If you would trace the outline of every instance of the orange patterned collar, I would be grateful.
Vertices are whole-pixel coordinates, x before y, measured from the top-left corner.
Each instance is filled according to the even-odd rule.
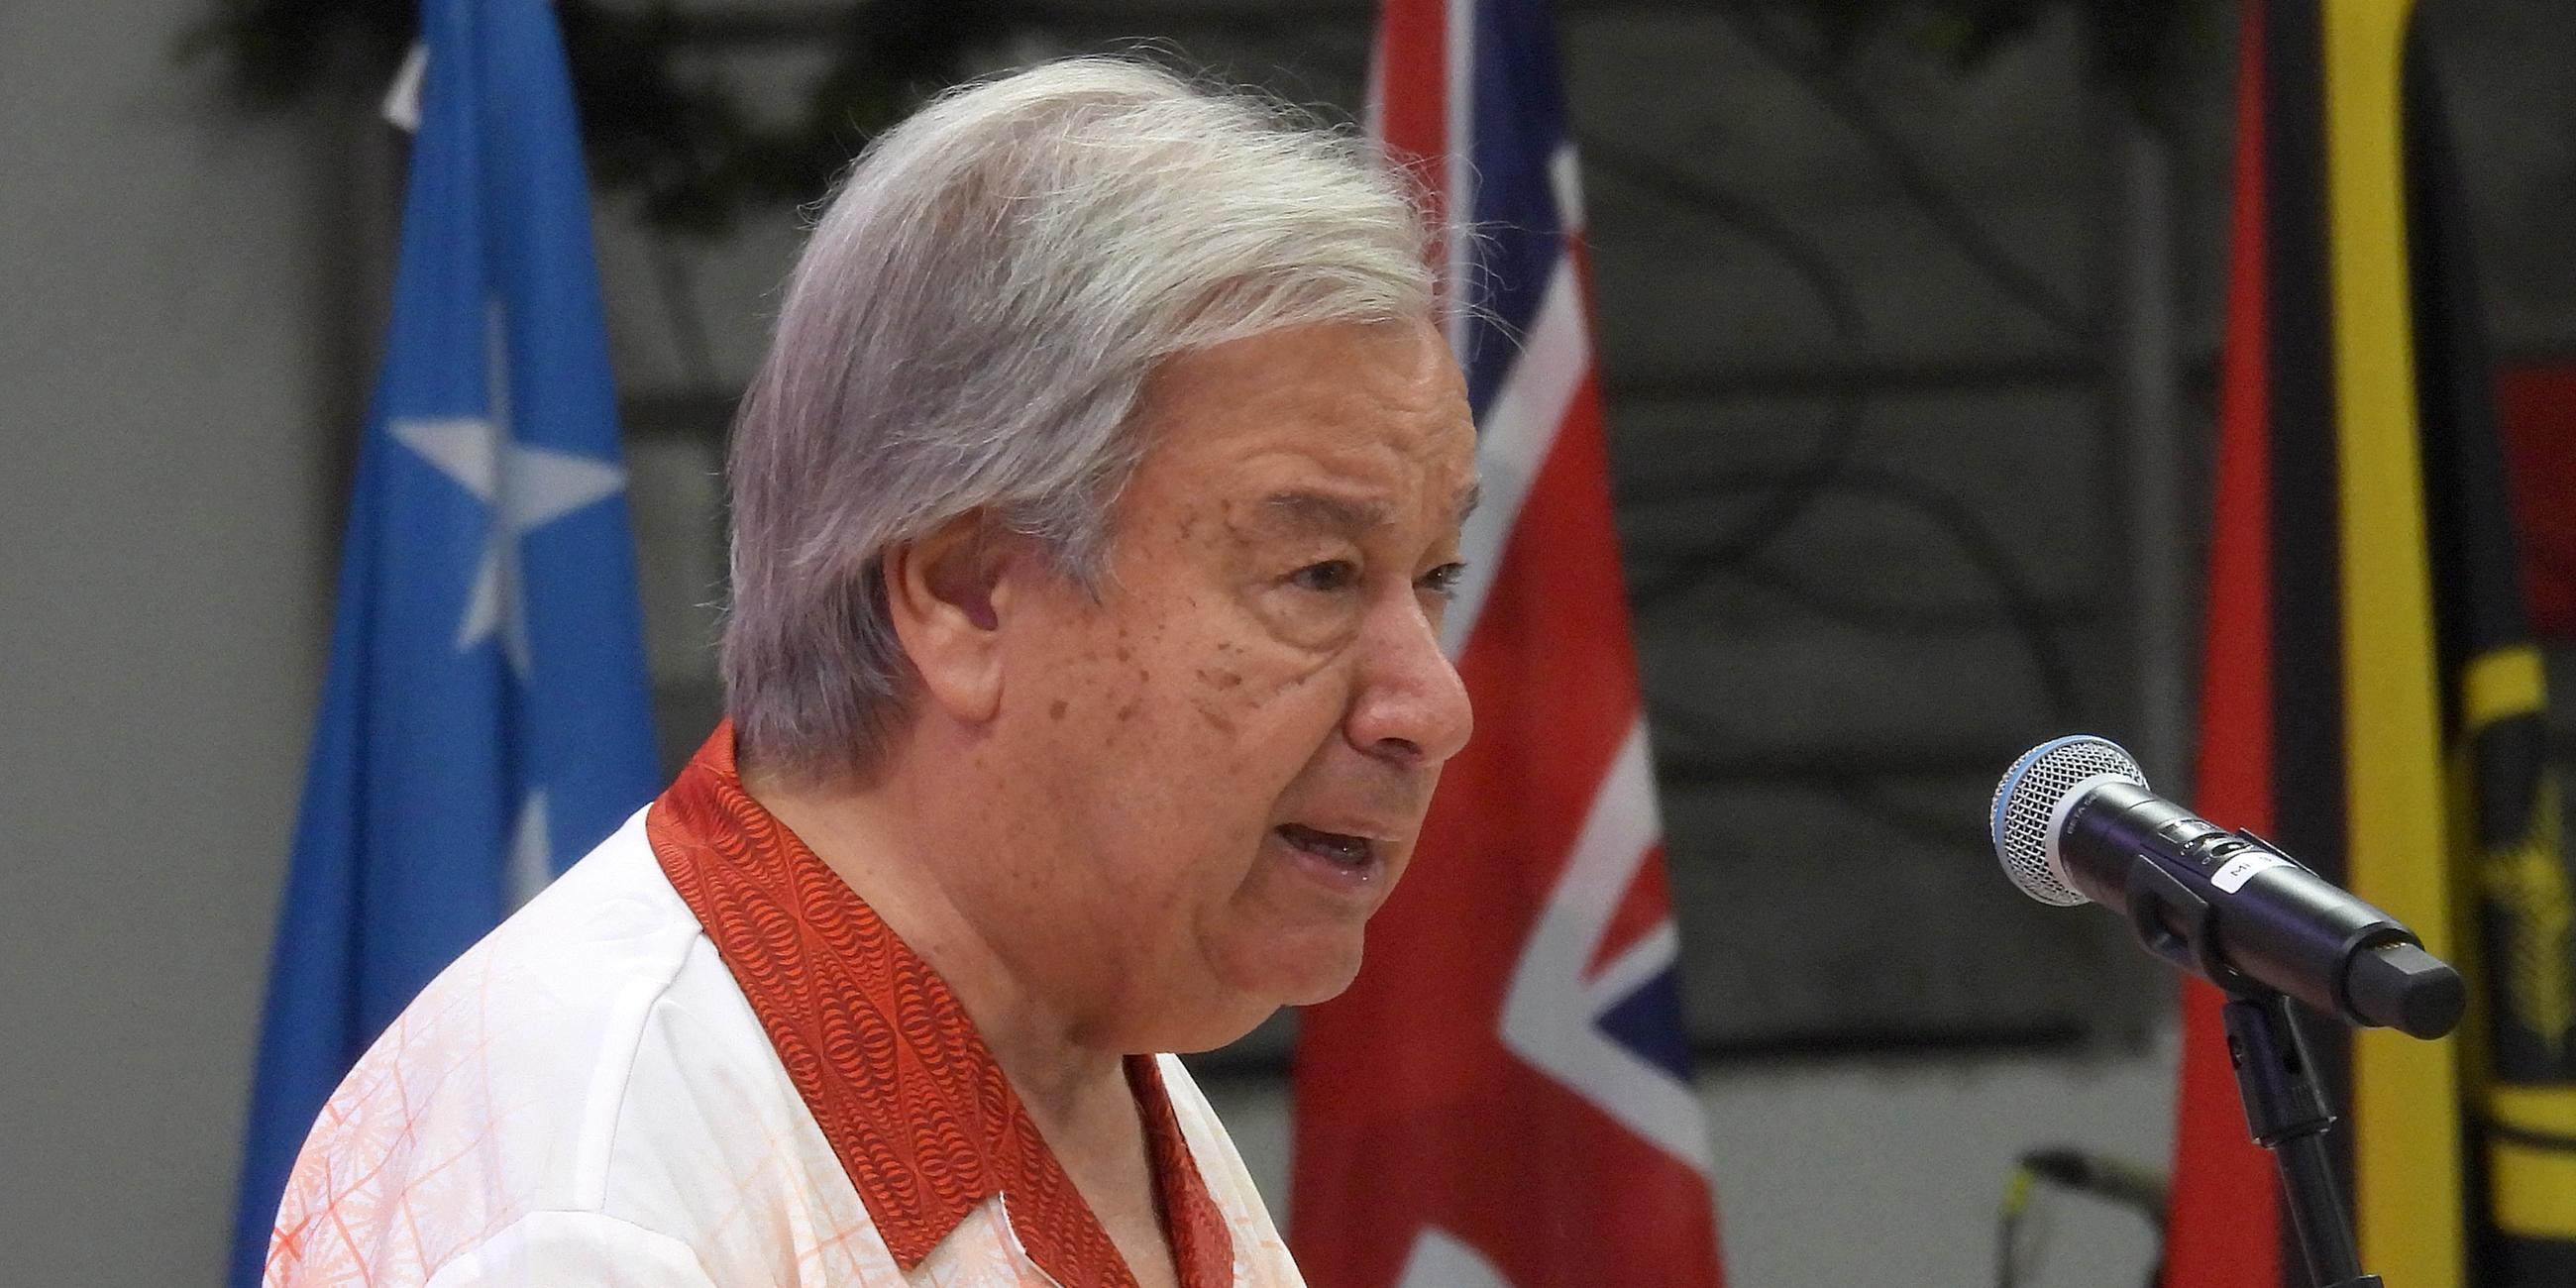
[[[1034,1262],[1066,1288],[1134,1288],[1133,1274],[1046,1144],[954,994],[932,968],[904,944],[846,884],[742,788],[729,721],[718,728],[647,815],[648,839],[663,871],[697,917],[749,1000],[787,1071],[900,1265],[913,1270],[981,1201],[1001,1193],[1014,1232]],[[1159,1199],[1184,1288],[1218,1288],[1231,1283],[1232,1245],[1226,1223],[1198,1174],[1151,1056],[1127,1060],[1127,1073],[1146,1122]]]

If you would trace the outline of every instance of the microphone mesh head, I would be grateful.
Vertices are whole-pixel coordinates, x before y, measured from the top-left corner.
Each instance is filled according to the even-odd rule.
[[[2046,742],[2024,754],[2000,780],[1992,803],[1991,836],[1996,855],[2012,883],[2035,900],[2065,907],[2090,901],[2067,883],[2051,857],[2050,830],[2061,804],[2075,787],[2102,776],[2123,779],[2145,789],[2148,785],[2133,757],[2115,743],[2093,736],[2077,735]]]

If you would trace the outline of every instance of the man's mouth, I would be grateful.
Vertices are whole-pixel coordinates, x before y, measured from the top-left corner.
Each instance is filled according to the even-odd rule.
[[[1375,855],[1375,843],[1371,838],[1328,831],[1291,822],[1273,829],[1289,846],[1346,867],[1365,867]]]

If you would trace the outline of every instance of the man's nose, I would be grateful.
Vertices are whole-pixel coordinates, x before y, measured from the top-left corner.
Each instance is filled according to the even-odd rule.
[[[1462,679],[1441,648],[1436,620],[1413,604],[1381,610],[1368,631],[1358,688],[1346,726],[1347,737],[1364,753],[1401,763],[1436,766],[1463,749],[1473,731],[1473,714]]]

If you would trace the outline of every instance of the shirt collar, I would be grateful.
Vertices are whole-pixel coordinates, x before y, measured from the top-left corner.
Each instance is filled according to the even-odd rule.
[[[1013,1231],[1034,1262],[1067,1288],[1133,1288],[1133,1275],[1045,1142],[954,994],[857,894],[741,787],[730,723],[721,724],[648,813],[647,834],[660,866],[700,922],[761,1022],[787,1072],[901,1266],[911,1271],[982,1201],[1001,1193]],[[1196,1169],[1152,1056],[1130,1056],[1125,1067],[1147,1128],[1158,1195],[1184,1288],[1218,1288],[1232,1281],[1230,1232]]]

